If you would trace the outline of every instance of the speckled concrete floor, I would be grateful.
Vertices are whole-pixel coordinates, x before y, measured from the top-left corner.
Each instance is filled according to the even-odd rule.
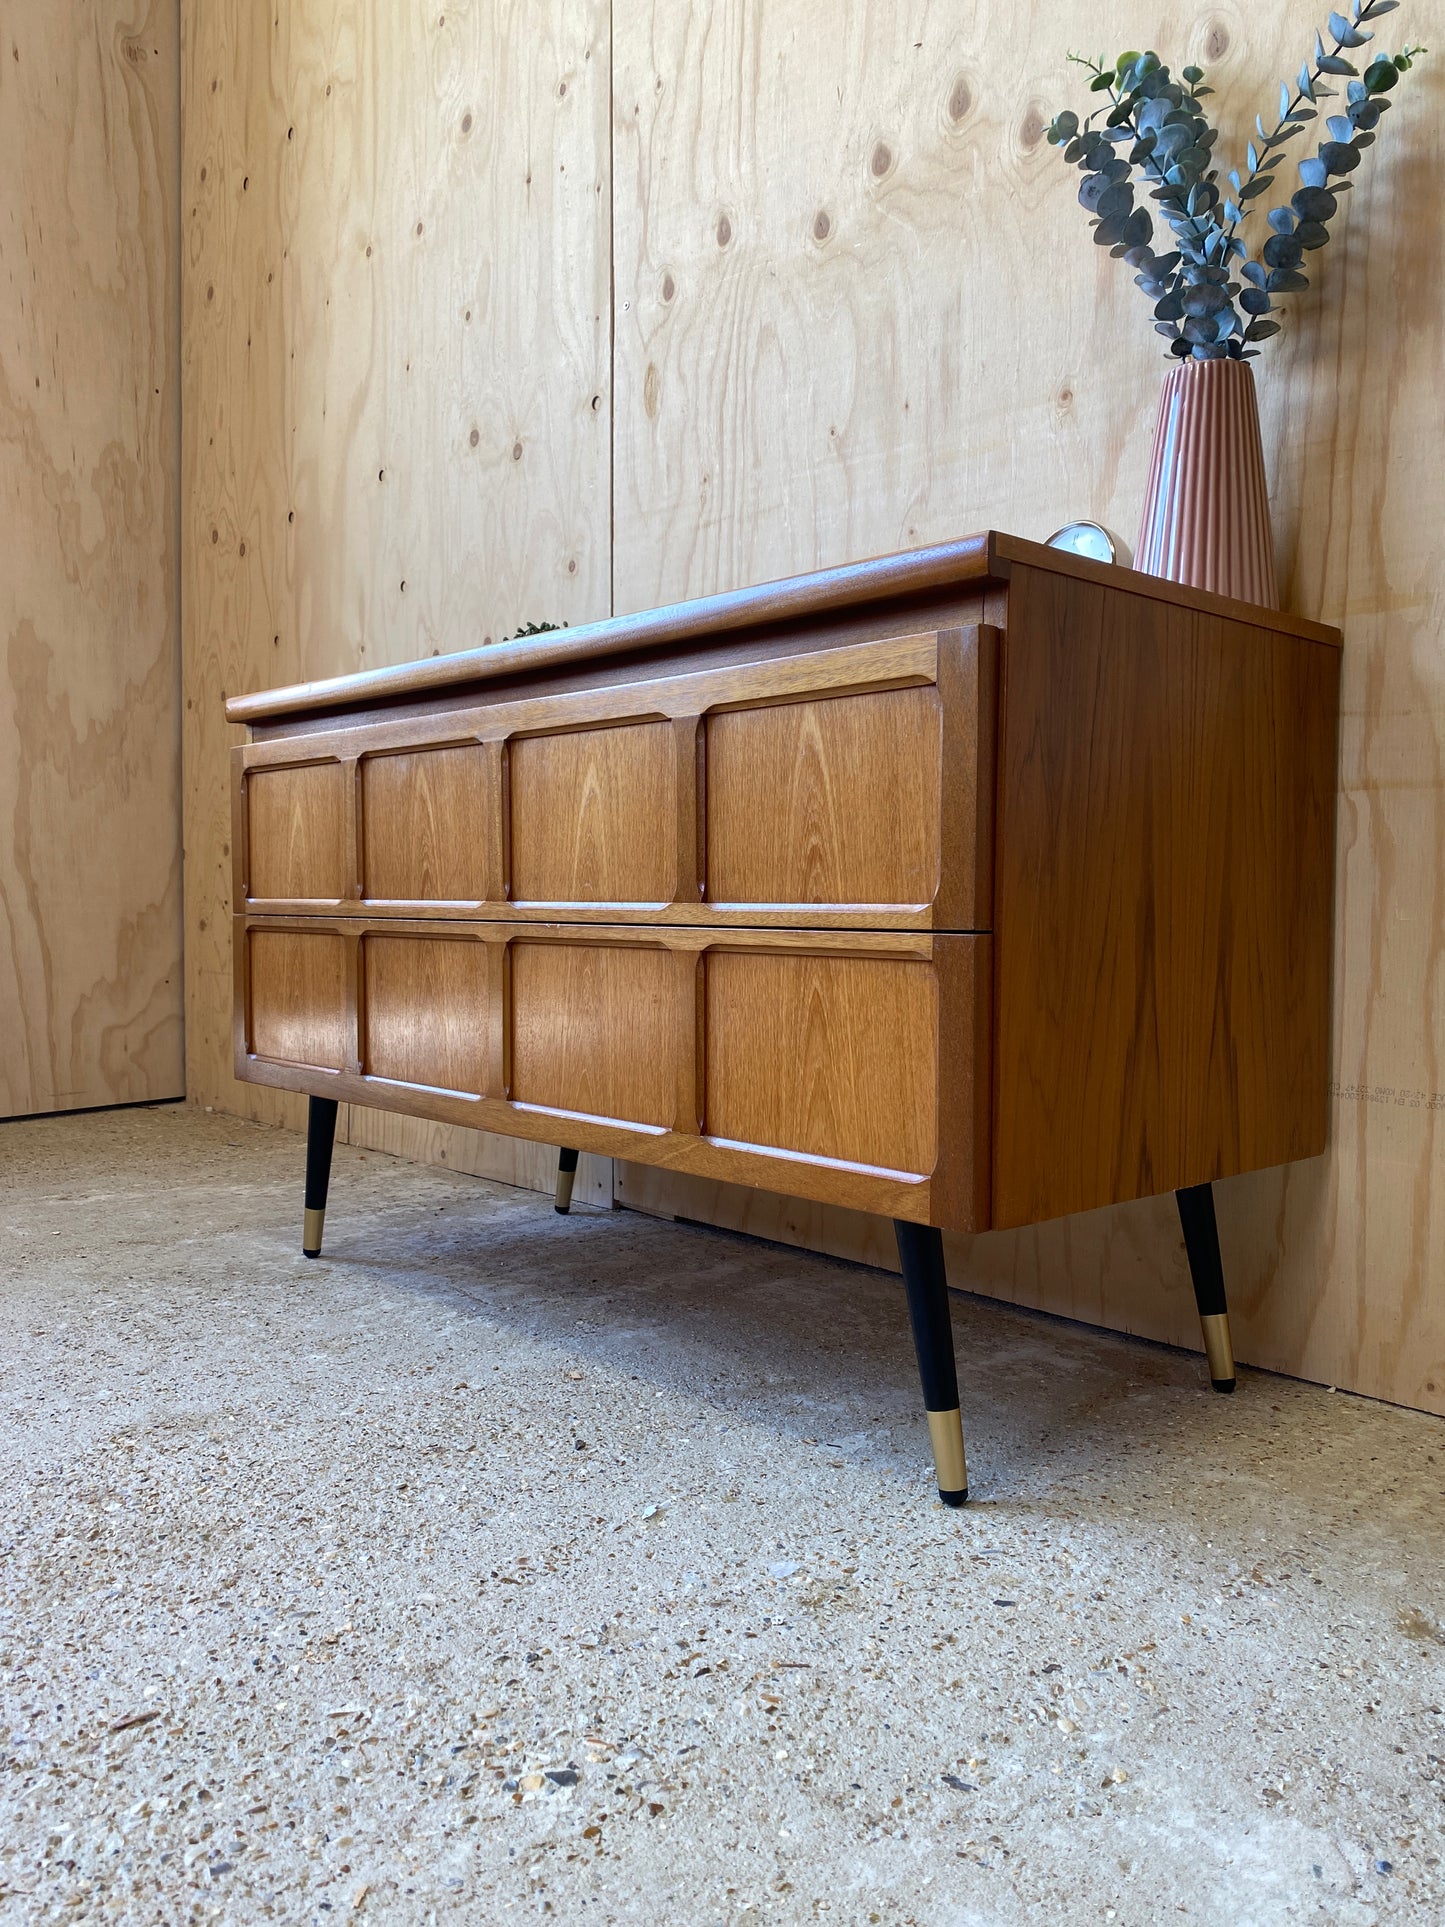
[[[557,1218],[544,1198],[340,1148],[325,1261],[298,1258],[299,1141],[175,1107],[0,1127],[0,1921],[563,1921],[879,1923],[1429,1921],[1445,1919],[1445,1511],[1441,1422],[1247,1372],[1233,1401],[1210,1395],[1196,1359],[960,1299],[954,1311],[976,1503],[954,1515],[933,1500],[900,1288],[894,1278],[729,1236],[615,1213]]]

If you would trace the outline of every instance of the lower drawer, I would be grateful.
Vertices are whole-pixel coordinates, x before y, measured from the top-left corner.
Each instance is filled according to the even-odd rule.
[[[987,1224],[989,938],[913,932],[806,931],[241,916],[237,920],[236,1072],[241,1078],[598,1152],[961,1230]]]

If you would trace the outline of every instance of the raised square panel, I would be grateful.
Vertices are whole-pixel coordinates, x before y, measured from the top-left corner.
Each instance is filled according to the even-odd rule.
[[[706,1133],[709,1137],[764,1150],[780,1150],[917,1176],[929,1175],[936,1160],[937,982],[930,962],[797,953],[755,954],[713,950],[706,955]]]
[[[260,1056],[285,1062],[337,1070],[347,1067],[350,1041],[345,982],[345,958],[342,938],[322,933],[252,929],[249,933],[250,1050]]]
[[[478,744],[368,756],[361,762],[365,896],[371,901],[480,902],[493,892],[487,873],[487,752]]]
[[[512,897],[519,902],[664,904],[673,900],[677,877],[676,737],[668,723],[645,723],[518,739],[510,745]]]
[[[669,952],[641,945],[557,944],[517,941],[511,947],[512,1019],[512,1099],[519,1103],[655,1127],[671,1125],[675,1107],[678,1040],[677,963]]]
[[[939,883],[942,714],[937,688],[929,686],[871,692],[713,714],[707,721],[707,891],[710,902],[758,905],[928,905]]]
[[[347,894],[344,837],[344,769],[335,762],[255,769],[245,778],[248,813],[249,893],[253,899],[338,900]]]
[[[457,939],[369,934],[363,941],[365,1072],[372,1076],[468,1095],[481,1095],[484,1090],[488,1031],[488,950],[482,942]]]

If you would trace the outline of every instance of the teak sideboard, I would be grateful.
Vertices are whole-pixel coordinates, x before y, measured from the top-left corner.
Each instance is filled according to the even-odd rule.
[[[236,1075],[311,1096],[303,1249],[318,1253],[338,1100],[559,1144],[559,1209],[580,1148],[890,1216],[895,1219],[942,1498],[961,1504],[967,1485],[940,1231],[1013,1226],[1175,1190],[1216,1386],[1234,1382],[1211,1181],[1321,1152],[1325,1144],[1340,635],[1335,630],[994,534],[673,607],[227,702],[251,740],[233,752]]]

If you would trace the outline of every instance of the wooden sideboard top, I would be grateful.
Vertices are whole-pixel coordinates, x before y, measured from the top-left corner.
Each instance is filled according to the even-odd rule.
[[[404,664],[230,698],[226,704],[227,719],[235,724],[271,724],[353,707],[397,702],[524,675],[687,644],[723,643],[741,632],[961,589],[1007,584],[1014,565],[1111,586],[1148,599],[1246,621],[1257,627],[1339,648],[1339,630],[1306,619],[1213,595],[1131,570],[1091,562],[1022,538],[991,531],[957,541],[864,561],[547,634],[477,647]]]

